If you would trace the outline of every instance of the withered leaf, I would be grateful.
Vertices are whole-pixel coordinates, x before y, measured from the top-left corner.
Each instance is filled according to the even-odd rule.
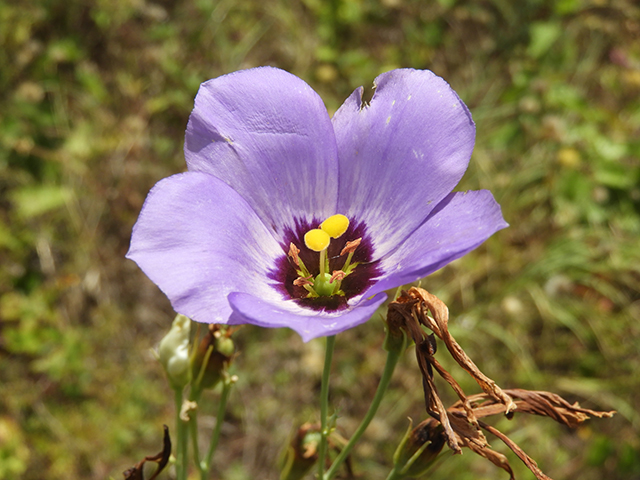
[[[590,417],[610,417],[616,412],[601,412],[582,408],[577,403],[571,404],[558,395],[550,392],[500,388],[497,383],[482,373],[448,331],[448,310],[445,304],[432,294],[420,288],[412,288],[407,292],[402,292],[401,296],[389,306],[387,321],[390,335],[399,336],[405,331],[415,343],[416,359],[422,375],[426,411],[432,417],[431,421],[441,425],[446,442],[454,453],[461,453],[461,448],[465,446],[510,474],[510,480],[515,478],[506,456],[491,449],[482,429],[489,432],[505,443],[523,462],[539,480],[551,480],[523,450],[506,435],[490,425],[477,419],[502,414],[511,419],[516,412],[545,416],[570,427],[575,427]],[[482,389],[484,393],[467,396],[458,383],[444,368],[435,357],[437,346],[433,334],[441,339],[456,362],[471,375]],[[446,410],[443,405],[434,382],[434,369],[452,388],[460,400]],[[423,326],[434,333],[427,335]]]
[[[483,391],[500,401],[506,406],[506,415],[517,407],[510,397],[490,378],[483,373],[467,355],[448,330],[449,311],[446,305],[434,295],[421,288],[413,287],[405,294],[411,298],[419,300],[413,306],[413,316],[422,324],[434,332],[438,337],[442,339],[450,353],[457,363],[471,375]],[[432,317],[428,316],[428,312],[432,313]]]
[[[505,393],[514,398],[519,412],[548,417],[571,428],[575,428],[590,417],[605,418],[611,417],[617,412],[613,411],[597,411],[583,408],[577,403],[571,404],[560,396],[551,392],[520,389],[506,389]],[[468,397],[468,401],[472,404],[475,415],[479,418],[504,413],[505,409],[504,405],[496,402],[493,398],[485,394],[477,394]],[[457,402],[449,410],[462,408],[461,402]]]
[[[157,468],[149,480],[155,480],[166,466],[169,460],[171,453],[171,441],[168,427],[164,424],[163,449],[158,454],[151,456],[147,456],[141,461],[131,468],[123,472],[124,478],[126,480],[144,480],[144,464],[149,461],[157,463]]]
[[[495,428],[483,422],[480,422],[481,427],[493,434],[505,443],[522,461],[536,477],[539,480],[553,480],[542,472],[535,461],[530,457],[514,442],[507,436]]]

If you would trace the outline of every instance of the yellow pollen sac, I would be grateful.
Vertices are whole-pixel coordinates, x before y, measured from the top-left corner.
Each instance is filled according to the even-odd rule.
[[[337,214],[328,218],[320,225],[320,229],[327,233],[330,237],[334,238],[338,238],[345,233],[349,226],[349,219],[345,216],[341,214]]]
[[[329,234],[325,231],[321,229],[313,229],[304,234],[304,239],[306,246],[310,249],[314,251],[321,252],[327,248],[330,242],[330,238]]]

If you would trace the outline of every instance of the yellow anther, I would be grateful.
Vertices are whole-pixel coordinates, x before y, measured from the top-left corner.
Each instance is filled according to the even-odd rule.
[[[304,234],[304,239],[306,246],[310,249],[314,251],[321,252],[327,248],[330,242],[330,238],[329,234],[325,231],[321,229],[313,229]]]
[[[338,238],[345,233],[349,226],[349,219],[345,216],[341,214],[337,214],[328,218],[320,225],[320,229],[327,233],[330,237],[334,238]]]

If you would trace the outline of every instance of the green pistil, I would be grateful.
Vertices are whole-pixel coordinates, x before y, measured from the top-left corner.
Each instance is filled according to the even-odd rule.
[[[309,292],[306,298],[329,297],[336,295],[345,295],[341,289],[341,285],[344,278],[353,272],[359,262],[351,263],[360,238],[355,246],[348,254],[342,269],[345,275],[339,279],[335,279],[331,282],[332,275],[330,273],[329,261],[326,248],[319,251],[319,274],[311,280],[311,274],[301,259],[294,253],[298,268],[297,267],[296,272],[301,279],[310,280],[313,284],[306,283],[301,286]],[[292,248],[295,248],[292,243]]]
[[[327,264],[327,250],[325,249],[320,252],[319,267],[319,272],[320,272],[317,278],[321,278],[325,276],[327,269],[328,271]]]
[[[336,283],[330,283],[331,275],[327,273],[320,273],[314,280],[313,290],[320,296],[331,296],[334,294]]]
[[[332,296],[336,290],[336,283],[331,283],[331,274],[327,273],[329,269],[329,264],[327,256],[327,250],[325,249],[320,252],[319,265],[319,269],[320,273],[314,279],[313,289],[318,296]]]

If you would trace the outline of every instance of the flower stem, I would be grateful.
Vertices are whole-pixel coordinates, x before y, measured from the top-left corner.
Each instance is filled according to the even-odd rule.
[[[200,460],[200,455],[198,437],[198,404],[202,390],[193,385],[188,398],[189,402],[193,402],[195,404],[195,408],[191,409],[188,413],[189,419],[187,425],[191,439],[193,451],[193,460],[200,474],[202,480],[206,480],[205,472],[202,467]],[[187,453],[185,449],[185,463],[186,465]],[[199,386],[199,381],[195,384]]]
[[[237,380],[236,376],[230,377],[226,376],[223,380],[223,387],[218,407],[215,427],[212,436],[211,442],[204,462],[201,463],[201,479],[206,480],[208,477],[209,471],[211,467],[214,454],[218,445],[223,424],[229,394],[232,386]]]
[[[198,440],[198,428],[197,409],[189,413],[189,427],[191,439],[193,450],[193,460],[200,473],[201,479],[206,480],[200,460]]]
[[[183,401],[182,393],[182,389],[175,388],[175,397],[174,395],[176,414],[176,434],[177,438],[176,453],[176,480],[187,480],[187,466],[188,444],[188,424],[182,420],[180,415]]]
[[[323,479],[324,475],[324,468],[327,446],[327,438],[329,434],[328,417],[329,380],[333,354],[335,343],[335,335],[326,337],[326,346],[324,367],[322,376],[320,404],[321,410],[321,436],[319,448],[318,467],[318,479]]]
[[[388,351],[385,367],[373,400],[366,415],[360,425],[347,444],[338,455],[329,469],[324,476],[318,477],[324,480],[330,480],[336,474],[337,470],[347,457],[374,417],[390,382],[393,372],[404,349],[392,349]],[[393,478],[402,478],[400,477],[390,477]]]
[[[387,477],[386,480],[401,480],[405,478],[405,476],[400,473],[399,472],[397,466],[394,466],[394,467]]]

